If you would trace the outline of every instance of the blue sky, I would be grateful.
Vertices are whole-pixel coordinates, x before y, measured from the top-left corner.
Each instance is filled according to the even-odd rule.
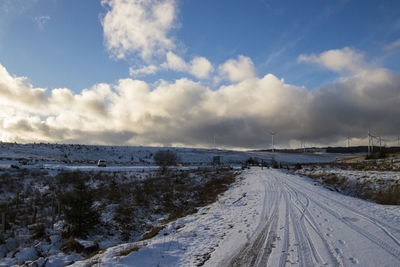
[[[290,83],[306,86],[311,89],[335,79],[337,75],[313,66],[297,63],[297,57],[301,54],[319,53],[327,50],[348,47],[362,51],[368,59],[398,71],[400,67],[400,49],[389,51],[385,50],[386,46],[400,38],[400,1],[310,1],[218,0],[184,0],[177,3],[179,10],[177,17],[177,26],[171,31],[182,48],[182,56],[188,58],[192,56],[204,56],[214,64],[220,64],[228,59],[240,54],[250,57],[256,66],[257,74],[262,76],[270,72]],[[105,48],[101,18],[106,12],[106,8],[99,1],[59,0],[15,1],[1,0],[0,60],[12,73],[29,77],[36,86],[48,88],[65,87],[78,91],[99,82],[111,83],[121,78],[129,77],[129,66],[140,62],[140,58],[131,57],[128,61],[111,59],[109,53]],[[180,76],[170,71],[144,77],[149,81],[154,81],[160,78],[173,79]],[[41,26],[34,18],[47,17]]]
[[[334,0],[277,1],[271,0],[146,0],[0,0],[0,101],[4,107],[0,114],[0,138],[5,141],[31,142],[36,141],[98,143],[107,144],[211,146],[215,134],[221,147],[268,147],[270,141],[264,135],[270,131],[280,131],[276,138],[278,146],[295,146],[305,140],[314,144],[338,144],[349,136],[354,144],[365,144],[365,132],[370,128],[390,140],[395,140],[400,133],[398,96],[400,92],[400,1]]]

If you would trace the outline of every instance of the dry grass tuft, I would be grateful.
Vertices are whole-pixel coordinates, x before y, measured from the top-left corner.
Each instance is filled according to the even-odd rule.
[[[126,256],[133,252],[135,252],[144,247],[148,245],[145,243],[144,243],[140,245],[136,245],[131,248],[124,250],[121,251],[115,256],[120,257]]]
[[[154,237],[155,236],[162,230],[167,226],[165,225],[161,225],[163,226],[157,226],[152,229],[148,232],[144,233],[140,241],[146,240]]]

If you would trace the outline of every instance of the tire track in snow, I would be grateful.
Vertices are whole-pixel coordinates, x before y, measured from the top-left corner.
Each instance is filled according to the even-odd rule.
[[[306,199],[306,204],[303,204],[296,194],[298,202],[301,206],[302,207],[297,207],[300,212],[302,208],[302,211],[301,220],[304,225],[304,220],[307,222],[318,236],[323,243],[329,255],[330,259],[334,266],[344,266],[341,255],[338,254],[336,250],[334,250],[332,245],[330,241],[326,239],[323,232],[318,227],[314,217],[312,215],[308,209],[310,202],[309,198],[308,197],[304,198]],[[287,190],[296,193],[293,189],[286,184],[287,183],[282,182]],[[321,259],[323,262],[322,258]]]
[[[388,228],[393,230],[400,233],[400,229],[379,220],[379,219],[369,216],[366,214],[357,210],[350,206],[335,199],[328,196],[328,194],[323,194],[317,190],[313,190],[309,188],[305,188],[303,183],[303,185],[292,179],[290,179],[289,175],[287,175],[291,182],[297,185],[298,186],[302,186],[304,190],[305,189],[311,192],[319,195],[335,203],[336,204],[341,206],[346,209],[351,211],[356,215],[376,225],[390,238],[399,246],[400,246],[400,241],[389,232]]]
[[[272,205],[273,209],[270,213],[264,225],[259,233],[255,236],[254,240],[245,246],[230,262],[229,266],[255,266],[255,265],[263,255],[259,252],[270,253],[270,250],[264,246],[264,244],[268,245],[268,237],[272,235],[271,231],[273,222],[278,219],[279,212],[278,210],[281,198],[282,196],[280,191],[278,195],[276,192],[274,194],[268,195],[266,192],[266,198],[272,199],[273,203]],[[270,206],[264,204],[264,209],[268,209]],[[265,185],[266,189],[267,187],[266,183]]]
[[[336,218],[344,224],[346,225],[378,246],[397,259],[400,260],[400,249],[396,248],[393,247],[371,233],[359,227],[355,224],[349,221],[342,219],[342,215],[333,210],[326,205],[324,205],[320,204],[318,200],[313,200],[315,199],[310,198],[313,203],[329,213],[334,217]],[[296,190],[298,192],[304,196],[308,196],[303,192]]]
[[[357,216],[364,219],[369,222],[373,224],[383,231],[399,248],[400,246],[400,242],[394,235],[389,232],[388,228],[400,233],[400,229],[394,227],[376,219],[363,213],[358,211],[352,207],[334,199],[334,198],[329,197],[328,194],[323,194],[315,190],[311,190],[310,188],[307,188],[292,179],[287,175],[291,182],[305,189],[314,194],[317,194],[330,201],[350,211]]]
[[[290,218],[289,211],[289,204],[287,200],[287,194],[288,193],[284,192],[285,206],[285,220],[284,233],[282,250],[279,262],[279,267],[285,267],[286,263],[288,259],[289,249],[289,216]]]
[[[302,224],[300,219],[302,214],[300,210],[300,218],[295,217],[295,211],[293,207],[295,205],[290,205],[290,213],[291,221],[293,225],[294,233],[298,245],[297,254],[298,252],[299,264],[301,266],[314,266],[315,262],[319,262],[316,251],[315,246],[314,248],[313,242],[303,224]],[[291,201],[290,202],[287,200],[288,203],[294,203],[296,197],[288,191]]]
[[[303,227],[296,223],[293,223],[298,220],[294,220],[295,213],[293,208],[295,197],[290,191],[283,187],[282,181],[280,181],[278,177],[274,177],[279,184],[283,190],[284,199],[286,204],[287,214],[286,224],[289,225],[290,222],[292,222],[294,235],[298,245],[297,248],[297,253],[299,261],[300,266],[309,266],[313,265],[313,261],[311,257],[311,250],[313,250],[313,246],[307,231]],[[286,258],[284,263],[283,260],[281,256],[280,262],[280,266],[285,266]],[[303,211],[301,211],[300,217],[303,217]]]
[[[280,200],[277,205],[276,206],[276,210],[277,210],[272,216],[272,221],[268,230],[268,236],[267,236],[265,244],[264,243],[261,255],[260,252],[258,255],[257,266],[265,266],[268,261],[269,257],[271,254],[274,247],[273,248],[273,243],[275,242],[277,235],[277,231],[279,215],[279,210]],[[280,193],[280,199],[282,198],[282,193]]]
[[[250,251],[254,256],[251,261],[249,266],[255,266],[255,265],[259,258],[262,254],[260,256],[260,252],[269,253],[270,253],[270,251],[265,249],[264,243],[265,244],[268,237],[272,235],[271,230],[272,221],[277,220],[278,214],[278,209],[281,195],[279,195],[279,200],[275,201],[274,208],[268,219],[267,223],[266,223],[262,233],[260,234],[256,240],[255,245],[252,246]],[[278,197],[275,198],[278,199]]]
[[[258,177],[264,180],[264,200],[261,218],[265,218],[259,225],[252,238],[235,256],[230,258],[228,266],[277,266],[282,267],[286,266],[290,257],[289,249],[293,240],[297,246],[292,254],[295,258],[297,253],[299,266],[320,266],[324,265],[343,266],[348,264],[347,260],[354,264],[359,263],[357,259],[350,255],[347,259],[341,249],[336,247],[336,241],[342,245],[347,243],[327,238],[330,233],[326,233],[317,222],[321,219],[315,212],[322,212],[335,218],[335,223],[339,226],[348,227],[354,234],[368,240],[381,251],[390,255],[393,259],[400,260],[400,244],[396,236],[397,226],[389,227],[380,220],[358,211],[354,208],[342,203],[329,194],[324,194],[322,188],[317,189],[311,188],[308,182],[295,181],[294,176],[275,171],[259,172]],[[369,231],[357,225],[354,221],[348,220],[344,216],[353,214],[358,218],[372,229],[379,232]],[[278,250],[273,250],[278,227],[283,227],[283,240],[278,243]],[[277,256],[270,259],[271,254]],[[284,216],[279,221],[279,215]],[[379,237],[378,232],[382,234]]]

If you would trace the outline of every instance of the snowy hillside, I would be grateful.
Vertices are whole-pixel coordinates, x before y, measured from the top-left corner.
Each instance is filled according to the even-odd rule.
[[[208,164],[212,163],[214,156],[220,156],[221,162],[229,164],[240,164],[246,161],[250,157],[256,157],[267,162],[274,158],[277,161],[286,163],[305,162],[330,162],[335,160],[335,154],[300,154],[261,152],[251,152],[209,149],[149,147],[110,146],[78,145],[52,144],[26,144],[0,143],[0,157],[2,161],[9,160],[18,160],[27,159],[29,163],[57,162],[78,164],[94,164],[100,159],[105,159],[108,163],[116,165],[142,165],[153,164],[153,156],[159,150],[172,150],[177,152],[179,162],[189,165],[195,165]]]

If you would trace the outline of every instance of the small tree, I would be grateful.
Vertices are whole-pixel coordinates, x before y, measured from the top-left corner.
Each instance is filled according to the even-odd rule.
[[[165,173],[170,165],[171,166],[178,164],[177,163],[177,156],[176,152],[168,150],[160,150],[155,153],[154,158],[155,163],[160,167],[163,173]]]
[[[250,158],[246,160],[246,165],[253,165],[258,166],[259,164],[259,162],[257,158],[254,158],[250,157]]]
[[[64,216],[65,220],[68,224],[68,231],[71,235],[79,237],[85,237],[90,229],[91,230],[99,221],[99,212],[92,207],[93,203],[93,198],[91,193],[88,189],[86,185],[83,180],[77,180],[73,185],[73,190],[65,194],[62,200],[64,207]]]
[[[274,158],[271,160],[271,164],[272,168],[278,169],[279,167],[280,169],[280,163],[278,163]]]

